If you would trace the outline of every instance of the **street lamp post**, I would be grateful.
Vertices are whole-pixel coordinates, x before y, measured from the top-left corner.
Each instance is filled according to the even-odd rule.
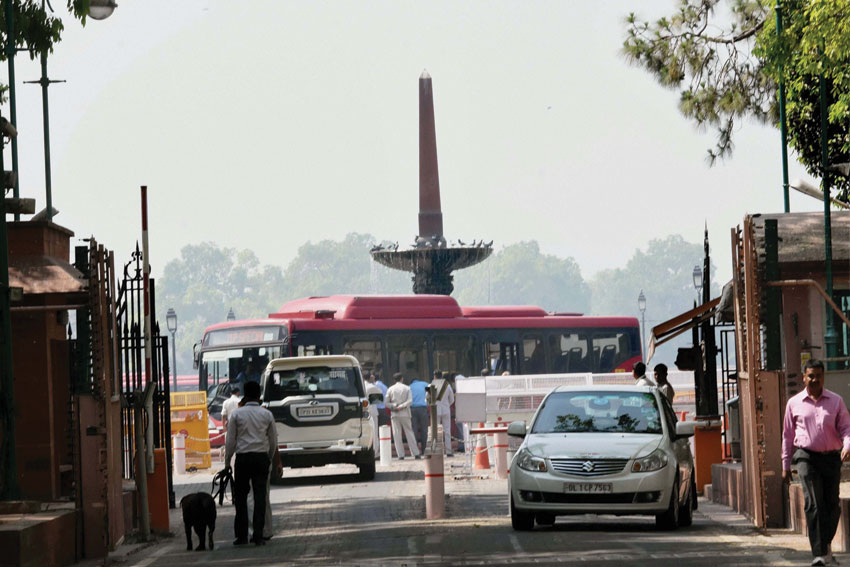
[[[177,314],[173,308],[169,308],[167,312],[166,319],[167,327],[172,336],[172,357],[173,391],[177,391],[177,378],[176,355],[176,342],[177,320]]]
[[[643,351],[645,352],[646,347],[645,318],[646,302],[646,298],[641,288],[641,290],[638,299],[638,306],[641,313],[641,325],[642,337]]]

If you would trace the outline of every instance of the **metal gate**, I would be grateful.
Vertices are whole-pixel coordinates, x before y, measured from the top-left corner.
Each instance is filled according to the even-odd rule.
[[[144,318],[144,285],[142,267],[142,254],[137,245],[129,260],[124,266],[123,275],[116,301],[116,315],[118,332],[121,391],[125,401],[122,405],[122,439],[124,454],[124,478],[135,478],[133,458],[135,454],[135,441],[132,434],[133,420],[133,391],[143,389],[148,381],[145,375],[145,350],[143,326]],[[168,478],[169,501],[171,508],[175,507],[172,473],[172,453],[170,427],[170,404],[169,355],[168,336],[160,333],[159,323],[153,320],[151,335],[151,374],[149,380],[155,382],[156,388],[153,399],[153,415],[145,415],[145,426],[153,430],[153,448],[165,448],[169,473]],[[156,312],[155,281],[150,278],[150,311],[153,317]]]

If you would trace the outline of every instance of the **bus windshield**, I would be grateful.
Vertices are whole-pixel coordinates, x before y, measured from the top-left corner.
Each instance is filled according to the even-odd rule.
[[[205,351],[200,354],[200,374],[202,382],[205,376],[208,386],[226,382],[243,384],[249,381],[259,382],[263,372],[269,361],[283,356],[283,346],[264,346],[262,347],[245,347],[220,350]]]
[[[264,401],[278,401],[290,396],[306,396],[318,394],[338,394],[349,397],[363,397],[363,391],[362,382],[355,368],[347,367],[335,368],[323,367],[308,367],[296,369],[273,371],[266,380]]]

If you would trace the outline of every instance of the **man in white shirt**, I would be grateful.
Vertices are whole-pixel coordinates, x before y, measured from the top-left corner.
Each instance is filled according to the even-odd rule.
[[[646,365],[642,362],[638,362],[633,365],[633,376],[636,380],[635,384],[639,386],[650,386],[657,387],[656,383],[645,375],[646,371]]]
[[[274,419],[270,411],[260,406],[260,384],[255,382],[249,382],[244,385],[245,405],[233,411],[229,419],[226,440],[226,468],[230,468],[230,459],[235,453],[234,503],[236,510],[234,529],[236,537],[233,545],[244,545],[248,543],[248,527],[247,496],[252,489],[254,500],[253,519],[253,535],[251,539],[256,545],[265,545],[263,536],[267,493],[266,489],[271,461],[277,448],[277,438]]]
[[[445,390],[441,398],[436,401],[437,409],[437,421],[442,425],[444,441],[445,453],[447,457],[453,456],[453,451],[451,433],[451,406],[455,401],[453,390],[451,386],[444,377],[445,373],[438,370],[434,372],[434,377],[431,383],[435,386],[438,397],[445,384]]]
[[[222,405],[221,415],[222,421],[222,427],[227,431],[228,421],[229,418],[239,405],[241,389],[237,386],[231,387],[231,397],[224,401]]]
[[[412,416],[410,408],[412,401],[411,389],[403,383],[404,375],[396,372],[393,376],[395,383],[387,391],[385,402],[386,407],[390,409],[393,437],[397,455],[400,460],[404,460],[405,452],[402,437],[402,430],[406,437],[408,446],[415,459],[420,458],[412,425]]]

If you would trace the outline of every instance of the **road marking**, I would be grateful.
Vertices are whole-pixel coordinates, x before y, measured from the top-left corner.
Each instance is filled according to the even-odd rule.
[[[161,556],[175,548],[175,545],[171,544],[161,548],[153,553],[145,559],[133,565],[132,567],[146,567],[152,564]]]
[[[516,553],[523,553],[523,550],[517,537],[515,534],[509,534],[509,538],[511,545]]]

